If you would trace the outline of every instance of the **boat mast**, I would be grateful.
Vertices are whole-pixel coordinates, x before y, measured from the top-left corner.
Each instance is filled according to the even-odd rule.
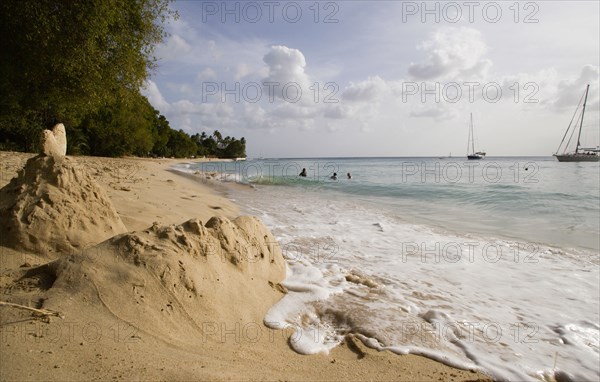
[[[471,153],[474,154],[475,154],[475,134],[473,134],[473,113],[471,113],[471,123],[469,126],[469,139],[471,142]],[[467,155],[469,155],[469,142],[467,142]]]
[[[471,154],[469,154],[469,149],[471,138],[472,131],[472,127],[470,124],[468,136],[467,149],[467,156]]]
[[[580,138],[582,127],[584,116],[587,99],[588,95],[589,87],[590,86],[588,83],[586,90],[585,97],[583,105],[582,113],[581,118],[579,131],[578,136],[577,144],[575,152],[577,154],[579,149],[580,143]]]
[[[473,155],[475,153],[474,144],[474,138],[473,123],[472,112],[470,115],[470,127],[472,139],[471,141],[472,145],[472,151]]]

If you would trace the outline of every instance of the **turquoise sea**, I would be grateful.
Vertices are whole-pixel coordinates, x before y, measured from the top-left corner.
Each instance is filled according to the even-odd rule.
[[[248,185],[230,188],[227,194],[249,214],[259,216],[277,237],[288,263],[286,286],[290,292],[269,313],[264,321],[271,327],[293,326],[297,332],[291,346],[300,353],[328,352],[346,333],[357,333],[373,346],[398,352],[421,354],[452,365],[480,369],[500,380],[541,380],[560,376],[574,380],[599,380],[600,223],[600,165],[596,163],[560,163],[552,157],[491,157],[478,161],[447,157],[443,158],[324,158],[274,159],[186,164],[178,167],[183,172],[218,172],[218,180]],[[307,177],[297,176],[306,167]]]

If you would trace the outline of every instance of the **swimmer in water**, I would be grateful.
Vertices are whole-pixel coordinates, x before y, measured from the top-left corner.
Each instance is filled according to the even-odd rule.
[[[329,178],[332,180],[337,180],[337,173],[333,173],[333,175]]]
[[[298,175],[302,177],[307,177],[307,175],[306,168],[303,168],[301,173]]]

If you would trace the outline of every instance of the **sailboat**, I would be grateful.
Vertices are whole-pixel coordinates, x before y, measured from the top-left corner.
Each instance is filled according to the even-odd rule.
[[[477,160],[484,159],[486,155],[486,153],[481,151],[475,152],[474,138],[473,127],[473,119],[472,114],[471,112],[470,119],[470,126],[468,142],[467,149],[467,158],[470,160]]]
[[[581,99],[570,122],[556,153],[552,154],[557,158],[559,162],[595,162],[600,161],[600,146],[593,148],[587,148],[581,147],[580,138],[588,95],[590,85],[588,83],[583,98],[583,106],[577,120],[573,123],[581,104]],[[577,127],[579,121],[579,127],[577,137],[577,144],[574,152],[566,152],[570,142]],[[571,132],[569,139],[564,146],[563,152],[559,154],[559,152],[570,130]]]

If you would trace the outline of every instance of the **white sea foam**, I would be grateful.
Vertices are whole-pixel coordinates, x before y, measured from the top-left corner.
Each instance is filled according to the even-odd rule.
[[[598,268],[593,264],[581,263],[570,257],[554,255],[552,248],[474,235],[459,235],[405,222],[395,214],[360,205],[353,201],[334,200],[304,191],[261,189],[259,193],[235,196],[243,203],[253,208],[252,213],[260,212],[286,250],[291,271],[285,283],[290,291],[267,315],[266,321],[295,326],[301,341],[291,343],[296,351],[307,354],[328,351],[336,341],[330,339],[348,332],[362,333],[380,343],[380,347],[400,353],[420,354],[454,366],[485,370],[499,380],[517,380],[534,379],[562,370],[588,380],[598,377],[598,327],[578,320],[586,316],[591,323],[599,317],[590,304],[598,300]],[[375,291],[364,285],[346,281],[345,276],[356,269],[380,285]]]

